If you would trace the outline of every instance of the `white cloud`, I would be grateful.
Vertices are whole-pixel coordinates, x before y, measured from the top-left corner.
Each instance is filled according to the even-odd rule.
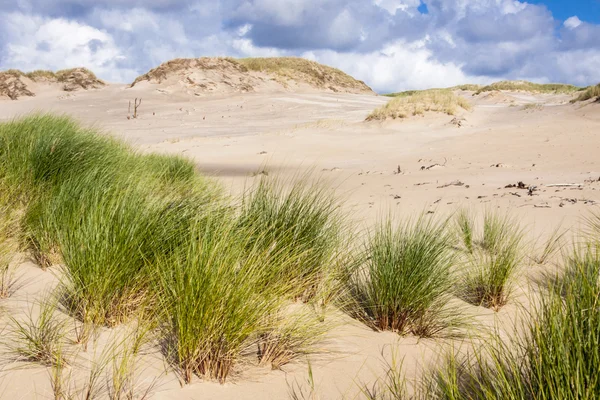
[[[10,22],[4,26],[4,33],[8,38],[2,63],[25,70],[46,69],[56,69],[84,66],[96,71],[108,79],[117,81],[130,78],[132,71],[124,70],[117,67],[117,63],[123,56],[109,33],[74,21],[61,18],[52,19],[15,12],[1,15],[1,19]]]
[[[376,90],[382,92],[389,92],[401,90],[419,89],[435,87],[446,87],[473,81],[483,82],[491,81],[486,77],[471,77],[464,74],[459,65],[452,63],[441,63],[432,58],[432,53],[426,49],[424,41],[408,43],[401,40],[385,46],[382,50],[366,54],[354,53],[341,54],[336,52],[328,51],[309,52],[302,55],[315,60],[338,67],[355,77],[369,83]]]
[[[421,14],[417,10],[421,0],[78,0],[0,0],[0,68],[47,69],[86,66],[103,78],[112,81],[131,81],[134,77],[171,58],[209,56],[287,56],[300,55],[341,68],[380,91],[386,91],[454,85],[458,83],[527,78],[539,81],[561,81],[584,85],[597,83],[600,66],[600,25],[583,22],[576,16],[566,19],[557,33],[557,22],[545,6],[515,0],[426,0],[429,14]]]
[[[577,16],[573,16],[564,21],[564,26],[569,29],[573,29],[576,28],[582,24],[582,22]]]

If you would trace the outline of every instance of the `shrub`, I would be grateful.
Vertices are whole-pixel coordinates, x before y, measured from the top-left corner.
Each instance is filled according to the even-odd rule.
[[[401,223],[395,229],[390,221],[381,224],[367,241],[361,263],[350,272],[348,282],[348,298],[345,308],[351,315],[376,330],[391,330],[401,334],[410,333],[420,336],[429,337],[446,332],[455,322],[446,308],[453,282],[450,272],[454,264],[454,254],[452,250],[452,238],[447,229],[447,221],[437,222],[425,216],[421,216],[417,220]]]

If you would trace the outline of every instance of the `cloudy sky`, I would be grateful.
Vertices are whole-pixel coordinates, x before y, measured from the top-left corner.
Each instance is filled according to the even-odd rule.
[[[527,2],[511,0],[0,0],[0,69],[17,68],[22,70],[51,69],[86,66],[110,82],[130,82],[138,75],[172,58],[210,56],[302,56],[337,67],[364,81],[379,92],[446,86],[469,82],[483,83],[503,79],[527,79],[539,82],[565,82],[584,85],[600,83],[600,0],[544,0]]]

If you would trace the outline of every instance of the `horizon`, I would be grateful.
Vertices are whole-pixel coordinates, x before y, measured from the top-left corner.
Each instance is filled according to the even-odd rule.
[[[15,68],[24,71],[86,67],[108,82],[125,83],[170,59],[210,56],[253,57],[302,57],[337,68],[364,82],[379,93],[452,86],[467,83],[487,84],[503,80],[526,80],[538,83],[565,83],[580,86],[592,85],[600,82],[600,0],[572,2],[556,0],[539,1],[485,0],[467,3],[461,0],[374,0],[369,2],[332,0],[252,0],[189,1],[161,0],[141,1],[105,0],[92,3],[85,0],[30,0],[0,6],[0,70]]]

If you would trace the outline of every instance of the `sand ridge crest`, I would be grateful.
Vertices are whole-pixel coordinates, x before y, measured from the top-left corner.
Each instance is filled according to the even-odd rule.
[[[71,92],[81,90],[99,89],[107,85],[106,83],[96,77],[95,74],[86,68],[79,67],[68,69],[60,70],[56,72],[43,70],[37,70],[32,72],[26,73],[19,70],[11,70],[0,72],[0,97],[7,97],[12,100],[16,100],[20,97],[33,97],[37,93],[54,88],[62,91]]]
[[[337,69],[308,60],[290,57],[278,58],[253,58],[239,59],[215,57],[204,57],[192,59],[175,59],[164,63],[137,78],[131,85],[131,88],[143,83],[147,83],[159,86],[157,90],[168,93],[181,92],[196,95],[260,92],[279,92],[283,91],[348,93],[361,94],[376,94],[363,82],[357,80]]]

